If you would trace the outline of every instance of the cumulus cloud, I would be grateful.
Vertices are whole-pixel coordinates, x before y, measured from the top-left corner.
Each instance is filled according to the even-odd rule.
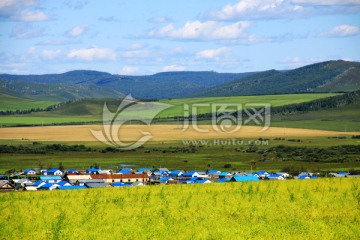
[[[220,47],[222,48],[214,49],[209,49],[197,52],[196,55],[197,58],[208,59],[214,59],[226,54],[231,50],[227,47]]]
[[[145,58],[149,56],[150,55],[150,51],[143,46],[142,44],[138,43],[134,43],[131,47],[122,52],[122,56],[125,58]]]
[[[1,1],[0,2],[0,19],[10,20],[15,21],[32,22],[41,21],[46,21],[50,19],[50,15],[49,17],[45,12],[33,8],[38,6],[39,2],[39,1],[32,0],[26,1],[28,0],[3,0]]]
[[[89,61],[96,60],[115,60],[117,56],[116,52],[111,49],[105,48],[91,47],[93,48],[74,49],[70,51],[67,55],[67,57],[73,59],[77,59]]]
[[[80,26],[76,26],[67,32],[67,35],[71,37],[78,37],[82,35],[87,31],[88,27],[87,25],[78,25]]]
[[[167,65],[169,66],[164,66],[162,69],[162,71],[167,72],[180,71],[184,71],[186,68],[184,66],[174,65]]]
[[[139,68],[137,67],[128,66],[124,66],[120,71],[120,74],[126,75],[130,75],[135,73],[139,71]]]
[[[207,13],[206,18],[229,21],[234,21],[244,19],[268,19],[272,18],[277,19],[287,19],[307,17],[314,15],[333,14],[337,13],[358,12],[360,11],[360,0],[284,0],[241,0],[234,4],[229,4],[225,6],[220,10]]]
[[[348,25],[338,25],[340,26],[336,26],[330,30],[326,32],[319,34],[320,37],[349,37],[354,36],[359,34],[360,29],[358,26]]]
[[[153,37],[157,37],[175,39],[181,39],[204,40],[222,40],[237,39],[248,35],[244,32],[250,25],[250,23],[245,21],[237,22],[227,25],[226,24],[214,21],[200,22],[202,21],[196,21],[192,22],[188,22],[182,27],[176,29],[173,24],[169,24],[161,28],[155,29],[148,34]]]
[[[42,58],[51,60],[56,58],[60,56],[62,53],[62,51],[60,50],[43,50],[41,53]]]

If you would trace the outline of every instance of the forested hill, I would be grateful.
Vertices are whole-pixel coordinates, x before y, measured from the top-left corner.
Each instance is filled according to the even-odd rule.
[[[82,70],[77,70],[59,74],[31,75],[18,75],[0,74],[0,79],[11,81],[23,81],[45,84],[45,85],[52,84],[94,85],[111,89],[126,94],[130,93],[136,98],[155,98],[159,99],[174,98],[181,98],[193,93],[205,90],[205,89],[248,76],[254,73],[219,73],[211,71],[189,72],[191,71],[173,72],[166,72],[158,73],[153,75],[137,76],[113,75],[108,73],[102,72]],[[112,97],[110,95],[102,97]]]
[[[194,97],[227,96],[250,95],[276,94],[285,93],[325,92],[348,92],[360,89],[360,62],[349,62],[340,60],[338,61],[330,61],[314,64],[288,71],[280,71],[272,70],[258,73],[218,86],[210,88],[202,92],[191,95]]]

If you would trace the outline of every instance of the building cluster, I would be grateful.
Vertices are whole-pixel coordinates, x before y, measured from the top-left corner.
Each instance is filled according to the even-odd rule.
[[[47,170],[27,169],[21,173],[9,175],[0,175],[0,190],[5,191],[18,190],[20,189],[28,191],[45,190],[64,190],[89,188],[114,187],[140,186],[162,184],[203,184],[217,182],[217,183],[232,182],[242,182],[266,180],[284,180],[292,176],[285,172],[271,173],[266,171],[246,172],[230,172],[215,170],[208,170],[205,172],[194,171],[172,170],[165,168],[152,169],[150,168],[141,168],[136,170],[129,168],[124,168],[116,172],[109,170],[103,170],[99,168],[90,168],[86,170],[78,170],[70,169],[65,171],[55,168]],[[312,179],[317,178],[316,174],[307,172],[303,172],[293,178],[300,179]],[[331,176],[338,177],[352,177],[347,172],[340,172],[338,173],[330,173]]]

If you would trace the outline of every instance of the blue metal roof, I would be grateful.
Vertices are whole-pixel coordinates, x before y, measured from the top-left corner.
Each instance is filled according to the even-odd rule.
[[[259,181],[259,177],[258,179],[256,176],[235,176],[230,179],[232,181],[240,182],[255,181]]]
[[[223,179],[219,179],[218,182],[221,183],[225,182],[229,182],[231,178],[221,178]]]
[[[159,181],[165,182],[170,180],[172,178],[168,177],[162,177],[158,179],[160,180]]]
[[[183,174],[183,171],[181,170],[174,170],[169,173],[171,175],[176,175]]]
[[[40,180],[45,180],[43,181],[52,180],[62,180],[61,176],[40,176]]]
[[[224,177],[228,175],[229,174],[231,173],[227,172],[221,172],[219,175],[219,176]]]
[[[112,186],[117,187],[127,187],[132,185],[128,183],[116,182],[115,183],[114,182]]]

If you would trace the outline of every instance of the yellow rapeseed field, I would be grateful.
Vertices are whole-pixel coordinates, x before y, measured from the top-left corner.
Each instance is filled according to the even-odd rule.
[[[360,233],[360,179],[345,179],[292,180],[284,181],[265,181],[250,183],[227,183],[221,184],[157,186],[56,191],[36,192],[16,192],[0,194],[0,239],[359,239]]]

